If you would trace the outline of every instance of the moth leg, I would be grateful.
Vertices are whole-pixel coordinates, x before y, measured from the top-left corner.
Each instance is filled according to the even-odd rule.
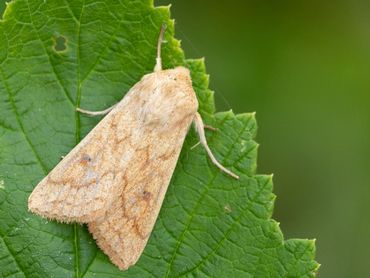
[[[117,104],[114,105],[104,110],[100,111],[93,111],[85,110],[80,108],[76,108],[77,111],[88,115],[96,116],[101,115],[105,115],[107,114],[116,107]]]
[[[204,147],[207,153],[211,160],[219,169],[236,179],[239,179],[239,176],[235,174],[220,164],[214,156],[208,145],[205,134],[204,129],[205,126],[199,113],[196,113],[194,119],[196,130],[199,136],[200,140],[200,142]]]
[[[190,149],[191,150],[195,149],[197,146],[201,144],[200,140],[199,142],[192,146]]]
[[[218,129],[212,126],[204,124],[204,129],[207,129],[213,131],[218,131]]]
[[[204,129],[206,129],[216,132],[214,131],[218,131],[218,129],[212,126],[204,124]],[[199,140],[197,143],[190,148],[192,150],[196,148],[197,146],[201,144],[201,143]]]

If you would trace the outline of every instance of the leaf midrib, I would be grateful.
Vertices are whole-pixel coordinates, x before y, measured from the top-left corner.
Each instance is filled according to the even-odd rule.
[[[47,57],[50,65],[62,90],[70,103],[74,107],[75,113],[75,123],[76,127],[75,138],[76,145],[80,142],[81,136],[81,127],[80,118],[76,108],[79,107],[81,96],[80,68],[80,43],[81,19],[83,11],[85,4],[85,0],[83,0],[80,16],[78,21],[76,22],[78,27],[77,48],[77,84],[76,103],[74,103],[72,98],[69,94],[67,90],[63,85],[61,81],[60,77],[55,70],[54,66],[51,60],[47,50],[34,24],[32,14],[30,9],[29,0],[27,0],[27,5],[30,18],[33,28],[35,31]],[[80,245],[79,238],[79,227],[77,223],[74,223],[72,227],[73,231],[73,246],[75,254],[75,265],[74,269],[76,278],[80,278],[80,269],[79,246]],[[48,171],[46,166],[43,163],[41,159],[32,145],[25,133],[23,127],[18,119],[22,132],[25,136],[39,163],[44,171],[45,175],[47,175]],[[66,5],[70,11],[71,10],[67,2]]]
[[[81,40],[81,20],[83,13],[85,5],[85,0],[83,0],[80,15],[77,24],[78,28],[77,33],[77,47],[76,51],[77,51],[76,55],[77,59],[77,88],[76,97],[75,113],[75,126],[76,124],[75,140],[76,146],[80,142],[81,138],[81,123],[80,116],[77,110],[80,106],[81,96],[81,62],[81,50],[80,46]],[[80,245],[79,234],[79,230],[80,228],[77,223],[73,223],[73,231],[74,235],[73,244],[75,255],[75,274],[76,278],[80,278],[80,264],[79,249]]]

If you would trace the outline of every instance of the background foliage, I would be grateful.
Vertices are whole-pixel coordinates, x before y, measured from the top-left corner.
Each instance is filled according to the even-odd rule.
[[[256,111],[259,128],[257,140],[260,144],[258,172],[274,173],[274,191],[277,195],[274,218],[281,222],[282,230],[287,237],[307,236],[317,238],[317,258],[320,263],[319,277],[370,277],[368,262],[370,255],[370,184],[369,180],[370,164],[370,2],[362,0],[315,0],[293,1],[247,0],[231,1],[211,0],[161,1],[161,3],[173,3],[171,10],[177,22],[176,29],[177,37],[181,38],[186,54],[192,57],[206,57],[207,70],[211,76],[211,88],[215,90],[217,107],[237,111]]]
[[[282,222],[281,226],[287,238],[300,236],[317,237],[317,259],[322,264],[319,277],[370,277],[370,270],[367,265],[370,254],[370,221],[368,215],[370,208],[370,188],[368,175],[370,167],[370,113],[368,108],[370,104],[369,60],[370,4],[364,0],[295,1],[243,0],[228,2],[218,0],[186,1],[172,0],[172,13],[176,20],[176,36],[183,40],[182,44],[188,57],[206,57],[207,70],[211,75],[211,88],[215,89],[217,106],[221,109],[232,109],[237,112],[256,111],[259,124],[258,141],[261,145],[259,152],[259,172],[274,172],[275,187],[274,191],[278,196],[275,207],[275,218]],[[155,1],[166,5],[171,1]],[[5,7],[5,1],[0,1],[1,8]]]

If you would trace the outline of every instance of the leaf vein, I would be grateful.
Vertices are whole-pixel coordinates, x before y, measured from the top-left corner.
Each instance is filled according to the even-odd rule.
[[[217,171],[212,178],[209,183],[204,186],[205,188],[203,192],[201,194],[190,215],[190,217],[187,222],[184,229],[179,238],[178,243],[176,246],[172,256],[169,263],[168,269],[165,277],[169,277],[172,267],[178,251],[184,240],[186,232],[188,231],[194,217],[196,211],[204,198],[210,189],[211,184],[213,184],[213,183],[219,174],[219,171]],[[239,132],[237,137],[234,142],[238,141],[248,126],[248,122],[244,124],[244,128]],[[235,145],[235,142],[229,149],[229,150],[225,156],[224,156],[223,160],[227,160],[229,156],[230,156]],[[224,118],[221,124],[221,125],[228,119]]]
[[[15,255],[12,250],[11,250],[3,237],[0,237],[2,240],[4,244],[4,245],[7,249],[9,254],[10,254],[14,261],[17,266],[22,274],[24,274],[24,277],[27,277],[25,272],[21,266],[20,262],[17,259]]]
[[[4,82],[4,86],[8,94],[8,97],[15,115],[17,122],[21,132],[23,135],[25,140],[29,146],[35,157],[42,169],[45,174],[48,172],[48,168],[46,166],[42,161],[33,144],[32,144],[30,139],[26,133],[22,121],[20,120],[20,116],[14,100],[12,94],[11,90],[5,76],[3,69],[0,66],[0,74],[3,81]]]

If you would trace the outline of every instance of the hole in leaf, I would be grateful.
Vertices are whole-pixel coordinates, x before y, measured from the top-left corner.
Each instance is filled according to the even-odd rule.
[[[59,36],[54,39],[54,50],[58,52],[61,52],[66,50],[67,48],[67,44],[66,46],[67,40],[64,36]]]

